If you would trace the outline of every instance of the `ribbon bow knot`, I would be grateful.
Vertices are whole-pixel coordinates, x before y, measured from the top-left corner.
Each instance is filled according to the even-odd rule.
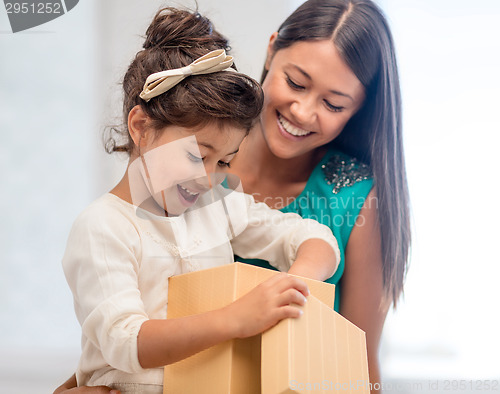
[[[190,65],[180,68],[163,71],[152,74],[147,78],[142,92],[140,93],[140,97],[147,102],[152,98],[162,94],[186,78],[186,76],[212,73],[228,69],[233,63],[233,57],[226,55],[225,49],[219,49],[210,52],[192,62]]]

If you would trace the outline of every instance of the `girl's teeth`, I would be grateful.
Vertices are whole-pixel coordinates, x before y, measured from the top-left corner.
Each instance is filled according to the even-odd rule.
[[[280,115],[279,116],[279,121],[285,130],[289,133],[295,136],[304,136],[309,134],[312,132],[301,129],[300,129],[294,126],[284,118]]]
[[[188,193],[189,194],[193,196],[197,195],[199,193],[194,193],[183,187],[184,186],[179,185],[181,189],[182,189]]]

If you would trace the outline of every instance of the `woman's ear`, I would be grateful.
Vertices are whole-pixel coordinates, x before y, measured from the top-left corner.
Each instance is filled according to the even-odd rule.
[[[274,32],[271,36],[269,40],[269,42],[267,50],[267,55],[265,63],[265,69],[268,71],[270,67],[271,62],[274,55],[274,51],[273,46],[276,39],[278,35],[278,32]]]
[[[135,146],[139,147],[141,140],[144,142],[147,135],[147,125],[148,117],[141,107],[140,105],[136,105],[130,110],[128,117],[128,130],[131,137],[134,142]]]

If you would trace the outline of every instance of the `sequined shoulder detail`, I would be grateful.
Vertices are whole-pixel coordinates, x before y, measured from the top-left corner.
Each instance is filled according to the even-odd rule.
[[[328,185],[333,185],[332,193],[337,194],[342,188],[351,186],[361,181],[372,178],[372,174],[369,166],[361,162],[355,158],[339,154],[334,154],[322,167],[323,172]]]

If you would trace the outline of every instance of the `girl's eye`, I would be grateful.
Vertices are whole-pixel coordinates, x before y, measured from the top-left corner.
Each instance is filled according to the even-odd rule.
[[[330,110],[334,112],[340,112],[345,108],[343,107],[336,106],[330,103],[326,100],[324,100],[326,107]]]
[[[303,90],[304,88],[304,87],[296,83],[287,75],[286,78],[287,83],[292,89],[297,90]]]
[[[194,155],[189,152],[187,152],[188,158],[191,161],[195,163],[198,163],[203,162],[203,158],[200,158]]]
[[[218,163],[219,167],[225,167],[230,168],[230,164],[229,162],[219,161]]]

